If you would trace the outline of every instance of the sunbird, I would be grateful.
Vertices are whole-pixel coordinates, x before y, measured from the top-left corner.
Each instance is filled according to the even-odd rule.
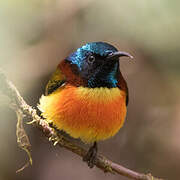
[[[86,143],[93,143],[83,160],[87,162],[89,167],[93,167],[96,159],[97,151],[97,142],[103,140],[107,139],[115,135],[121,128],[125,120],[128,102],[128,89],[126,81],[123,77],[119,67],[120,66],[119,57],[125,56],[133,58],[129,53],[120,51],[110,44],[103,42],[90,42],[77,49],[77,50],[61,61],[52,75],[45,89],[45,94],[40,98],[39,107],[43,117],[50,123],[52,123],[57,129],[65,132],[74,138],[79,138]]]

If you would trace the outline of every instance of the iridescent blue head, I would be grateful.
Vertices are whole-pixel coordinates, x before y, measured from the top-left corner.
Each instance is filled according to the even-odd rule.
[[[88,43],[85,45],[79,48],[69,56],[65,59],[69,62],[70,62],[75,72],[83,79],[87,81],[87,86],[92,88],[99,87],[105,87],[112,88],[117,86],[117,80],[119,72],[119,57],[124,56],[132,57],[131,55],[125,52],[121,52],[119,51],[113,46],[107,43],[101,42],[91,42],[93,43]]]

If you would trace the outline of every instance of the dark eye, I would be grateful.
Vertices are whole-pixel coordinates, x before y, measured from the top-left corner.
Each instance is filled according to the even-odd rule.
[[[89,55],[88,60],[89,63],[93,63],[95,61],[95,57],[93,55]]]

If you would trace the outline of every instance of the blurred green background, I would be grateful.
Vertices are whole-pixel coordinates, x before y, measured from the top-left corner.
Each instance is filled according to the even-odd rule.
[[[113,44],[120,50],[129,52],[135,57],[133,61],[121,60],[121,69],[124,76],[128,83],[130,96],[127,119],[125,125],[115,137],[106,141],[99,143],[100,152],[114,161],[134,170],[146,173],[150,172],[155,176],[164,178],[168,180],[180,180],[180,120],[180,98],[179,94],[180,88],[180,19],[179,21],[180,13],[179,9],[180,5],[180,1],[175,0],[171,1],[167,0],[133,0],[135,1],[127,0],[97,0],[33,0],[29,1],[19,0],[0,0],[0,66],[6,73],[9,79],[13,81],[27,102],[32,105],[36,106],[50,75],[54,70],[59,62],[75,49],[87,42],[96,41],[105,41]],[[16,124],[16,116],[14,112],[9,109],[7,99],[2,95],[0,95],[0,180],[45,180],[56,179],[69,180],[73,179],[100,180],[127,180],[127,178],[115,175],[105,174],[95,168],[91,170],[83,163],[79,157],[65,150],[58,147],[53,147],[42,135],[38,130],[27,125],[26,127],[32,146],[33,166],[26,169],[22,172],[16,175],[15,171],[21,167],[27,158],[25,153],[17,147],[15,132]]]

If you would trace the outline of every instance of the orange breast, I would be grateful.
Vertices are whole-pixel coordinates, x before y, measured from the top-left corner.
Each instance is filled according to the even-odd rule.
[[[48,121],[52,121],[58,128],[65,131],[73,137],[78,138],[86,142],[92,142],[106,139],[116,134],[123,124],[126,114],[126,107],[125,102],[126,94],[118,88],[110,88],[112,89],[105,88],[92,88],[76,87],[67,85],[63,88],[59,89],[50,95],[44,96],[40,99],[40,103],[39,108],[42,112],[42,114]]]

